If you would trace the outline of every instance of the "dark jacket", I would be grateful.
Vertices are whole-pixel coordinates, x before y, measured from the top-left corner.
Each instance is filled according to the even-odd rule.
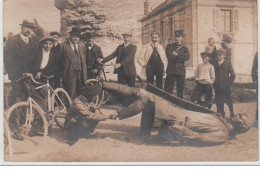
[[[210,61],[209,62],[215,67],[216,66],[218,62],[216,50],[216,46],[214,46],[214,49],[209,56],[210,57]]]
[[[216,78],[214,84],[214,86],[224,88],[226,87],[230,87],[233,82],[234,82],[235,78],[235,73],[231,64],[231,63],[225,60],[224,61],[221,65],[217,65],[215,69]]]
[[[254,81],[258,81],[258,54],[257,52],[254,58],[253,64],[251,72],[252,80]]]
[[[102,58],[103,60],[103,54],[101,49],[98,45],[94,44],[93,45],[91,49],[88,48],[87,43],[86,46],[86,63],[88,68],[94,69],[98,69],[99,67],[99,63],[97,62],[98,58]]]
[[[74,60],[77,58],[76,55],[72,49],[70,45],[69,41],[68,41],[61,44],[60,61],[61,68],[62,74],[62,81],[63,85],[69,88],[72,88],[71,84],[72,85],[73,85],[71,82],[73,78],[77,78],[77,74],[75,71],[76,68],[78,64],[77,65],[77,61]],[[85,50],[86,52],[85,44],[81,42],[79,42],[78,46],[78,50],[81,60],[82,64],[82,68],[84,82],[86,85],[87,79],[87,74],[86,59]]]
[[[32,38],[29,38],[29,43],[27,44],[23,41],[19,34],[8,39],[8,40],[4,48],[4,61],[6,70],[9,75],[10,80],[14,80],[18,79],[25,73],[32,73],[32,70],[34,66],[33,61],[35,58],[37,53],[38,45],[38,41]]]
[[[175,43],[171,44],[168,44],[166,48],[166,54],[168,61],[168,65],[166,71],[167,74],[170,75],[185,75],[186,73],[185,65],[185,61],[186,61],[190,59],[190,56],[188,48],[185,46],[179,46]],[[174,51],[175,51],[179,54],[176,56],[175,56],[171,53]]]
[[[124,74],[124,75],[129,76],[133,76],[136,74],[135,59],[135,55],[137,48],[138,47],[130,43],[127,47],[124,47],[124,44],[118,46],[116,50],[110,55],[103,59],[105,60],[101,61],[104,63],[109,61],[117,57],[116,62],[121,64],[121,66],[119,69],[122,68],[123,68]],[[117,69],[115,69],[114,73],[116,74],[118,73],[118,69]]]
[[[223,49],[224,48],[226,50],[226,54],[225,59],[226,60],[230,62],[231,62],[232,56],[232,49],[230,47],[224,46],[223,44],[221,45]]]
[[[47,65],[43,68],[45,69],[40,69],[42,61],[43,56],[43,52],[42,48],[39,48],[38,51],[37,55],[34,61],[34,65],[33,72],[34,75],[38,73],[36,72],[41,72],[46,75],[55,75],[55,72],[57,68],[59,61],[58,63],[58,58],[56,54],[52,51],[50,51],[49,59]]]

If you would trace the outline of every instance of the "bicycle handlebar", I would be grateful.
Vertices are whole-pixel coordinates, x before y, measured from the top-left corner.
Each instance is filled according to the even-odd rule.
[[[20,82],[22,80],[26,78],[30,78],[33,82],[34,83],[38,85],[42,85],[45,83],[38,82],[34,79],[32,74],[30,73],[24,73],[21,78],[18,79],[13,82],[15,83]]]

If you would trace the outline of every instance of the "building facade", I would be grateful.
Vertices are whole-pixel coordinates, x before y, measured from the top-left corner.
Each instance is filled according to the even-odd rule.
[[[149,43],[150,39],[150,33],[154,31],[160,32],[161,43],[165,48],[168,43],[174,42],[174,31],[180,29],[184,30],[184,43],[189,49],[192,58],[186,63],[187,69],[187,77],[191,77],[198,63],[201,63],[200,52],[204,51],[209,37],[213,37],[215,39],[217,48],[219,48],[223,33],[231,36],[234,40],[231,45],[232,49],[232,64],[237,75],[236,82],[251,82],[251,69],[254,56],[257,51],[258,43],[257,0],[167,0],[150,12],[146,9],[150,7],[147,0],[144,3],[145,10],[145,15],[139,20],[142,24],[142,43],[145,44]]]

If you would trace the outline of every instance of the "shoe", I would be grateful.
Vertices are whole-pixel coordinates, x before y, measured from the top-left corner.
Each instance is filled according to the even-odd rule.
[[[143,132],[141,132],[140,136],[140,140],[145,143],[150,143],[152,140],[151,135]]]
[[[71,146],[73,145],[77,142],[79,138],[70,138],[69,140],[68,138],[67,144]]]

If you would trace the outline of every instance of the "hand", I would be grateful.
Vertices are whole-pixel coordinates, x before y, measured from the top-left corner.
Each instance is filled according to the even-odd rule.
[[[114,65],[114,69],[115,67],[116,69],[122,66],[120,65],[122,64],[118,63]]]
[[[41,77],[41,72],[39,72],[37,73],[35,78],[38,79],[42,78]]]
[[[163,76],[165,76],[166,75],[165,68],[163,71]]]
[[[94,73],[98,73],[98,71],[99,70],[95,69],[90,72]]]
[[[175,57],[176,56],[179,54],[175,51],[172,51],[172,53]]]

